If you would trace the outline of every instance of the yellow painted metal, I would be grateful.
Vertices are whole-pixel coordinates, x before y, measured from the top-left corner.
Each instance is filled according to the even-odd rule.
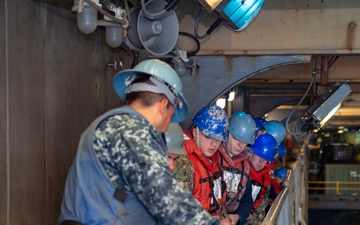
[[[211,12],[224,0],[198,0],[199,2],[207,11]]]
[[[349,190],[356,191],[360,191],[360,188],[358,187],[351,187],[345,186],[347,187],[343,187],[340,185],[354,185],[359,186],[360,184],[360,182],[355,182],[337,181],[309,181],[308,183],[309,185],[308,190],[335,190],[335,194],[340,195],[341,195],[341,191]],[[315,185],[318,184],[325,184],[325,186],[323,187],[313,187],[310,185]],[[330,186],[333,185],[335,186]]]

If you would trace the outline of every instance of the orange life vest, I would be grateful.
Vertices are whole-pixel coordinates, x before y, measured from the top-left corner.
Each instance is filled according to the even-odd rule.
[[[224,185],[222,181],[222,176],[219,164],[218,164],[220,157],[217,150],[213,156],[209,158],[202,154],[202,152],[197,146],[190,132],[191,131],[184,131],[185,136],[184,139],[184,147],[188,153],[187,156],[192,163],[194,168],[194,184],[193,195],[209,213],[213,216],[218,216],[221,220],[221,208],[225,194],[224,191]]]
[[[264,168],[259,171],[255,171],[255,170],[250,162],[250,178],[253,186],[257,186],[261,188],[260,189],[256,197],[252,208],[255,209],[259,206],[264,199],[264,196],[270,184],[271,179],[270,174],[273,168],[271,164],[266,164]],[[253,190],[254,192],[254,187]]]
[[[226,199],[224,205],[226,208],[227,212],[232,213],[236,210],[239,206],[240,201],[246,189],[246,184],[249,178],[250,162],[249,164],[247,151],[237,156],[230,157],[226,150],[224,146],[220,146],[219,151],[221,155],[221,159],[220,164],[223,171],[223,178],[226,184]]]

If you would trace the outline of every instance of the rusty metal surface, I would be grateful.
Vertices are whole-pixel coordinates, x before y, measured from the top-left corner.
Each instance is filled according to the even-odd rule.
[[[7,49],[8,55],[2,55],[6,52],[1,50],[1,68],[0,79],[1,105],[0,114],[1,122],[0,128],[2,149],[0,157],[1,172],[0,193],[0,224],[14,225],[37,224],[42,224],[46,225],[55,224],[60,211],[60,203],[68,170],[73,160],[80,135],[86,126],[100,114],[110,107],[121,104],[112,87],[112,77],[115,71],[106,65],[114,62],[114,51],[106,46],[104,33],[101,29],[90,35],[84,35],[77,28],[75,15],[67,8],[72,1],[34,1],[12,0],[6,1],[6,8],[3,0],[0,4],[1,19],[7,14],[7,19],[1,20],[0,50]]]
[[[8,115],[7,106],[8,102],[7,99],[8,91],[7,80],[8,80],[6,60],[7,56],[6,35],[6,22],[5,5],[6,5],[4,1],[0,1],[0,101],[1,105],[0,110],[0,144],[1,148],[0,153],[0,213],[0,224],[6,224],[8,218],[6,208],[9,201],[8,176],[8,168],[7,159],[9,155],[9,146],[7,133],[8,131],[8,126],[7,119]]]
[[[360,42],[359,38],[360,32],[358,26],[360,19],[359,8],[360,10],[360,2],[357,0],[350,0],[342,1],[334,0],[320,1],[316,0],[304,1],[298,1],[278,0],[276,1],[266,1],[260,13],[248,27],[242,31],[238,32],[234,32],[224,23],[213,32],[208,38],[201,42],[202,47],[200,53],[203,55],[221,55],[226,54],[230,55],[287,54],[360,54]],[[194,26],[194,22],[199,6],[189,8],[186,6],[187,2],[180,2],[179,10],[180,24],[180,30],[186,32],[193,33]],[[212,21],[214,21],[215,13],[209,14],[203,13],[199,29],[199,33],[204,33],[210,26]]]

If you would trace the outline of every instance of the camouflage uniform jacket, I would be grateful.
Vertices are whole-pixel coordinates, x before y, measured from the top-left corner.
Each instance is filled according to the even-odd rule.
[[[269,197],[270,187],[269,187],[264,195],[263,201],[260,204],[256,209],[251,209],[251,214],[252,216],[250,220],[246,222],[246,225],[258,225],[258,223],[263,221],[266,215],[266,209],[269,203]]]
[[[128,106],[124,106],[113,110],[100,117],[100,120],[95,120],[96,130],[92,134],[92,147],[93,151],[86,153],[96,155],[100,165],[99,171],[106,173],[106,178],[92,183],[93,186],[84,187],[76,193],[82,193],[87,187],[94,196],[110,183],[115,188],[120,189],[129,195],[124,202],[130,201],[129,196],[140,202],[140,205],[145,208],[157,224],[172,225],[179,224],[219,224],[218,219],[211,217],[192,196],[191,193],[185,192],[179,185],[170,172],[167,160],[167,151],[162,137],[148,121],[140,114]],[[141,224],[134,221],[138,221],[138,208],[127,208],[114,198],[108,201],[108,206],[118,208],[110,218],[125,216],[134,220],[133,222],[128,221],[124,222],[121,217],[114,223],[115,219],[102,223],[95,221],[91,224]],[[93,162],[76,159],[81,164],[91,169]],[[90,199],[82,208],[92,207],[98,203]],[[106,208],[104,210],[94,211],[89,211],[86,216],[90,216],[93,214],[103,214]],[[77,174],[78,178],[82,174]],[[81,151],[80,146],[78,152]],[[124,108],[127,113],[124,113]]]

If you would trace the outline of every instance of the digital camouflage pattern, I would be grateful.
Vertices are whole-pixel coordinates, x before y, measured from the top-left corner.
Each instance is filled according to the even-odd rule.
[[[139,199],[148,210],[159,222],[159,224],[170,225],[179,224],[194,224],[198,225],[219,224],[219,219],[211,217],[193,197],[190,193],[183,190],[170,172],[167,160],[167,154],[163,139],[155,129],[145,118],[129,114],[122,114],[109,117],[101,122],[95,132],[93,147],[97,156],[100,160],[113,185],[127,192],[132,192],[136,194]]]
[[[262,222],[266,215],[266,207],[267,207],[269,203],[270,185],[267,189],[266,193],[265,193],[263,201],[260,204],[257,209],[252,209],[251,213],[252,217],[251,220],[247,221],[246,225],[257,225]]]
[[[194,188],[194,168],[191,161],[185,156],[180,156],[176,161],[176,165],[174,171],[174,175],[176,179],[179,183],[180,185],[183,189],[192,193]]]

